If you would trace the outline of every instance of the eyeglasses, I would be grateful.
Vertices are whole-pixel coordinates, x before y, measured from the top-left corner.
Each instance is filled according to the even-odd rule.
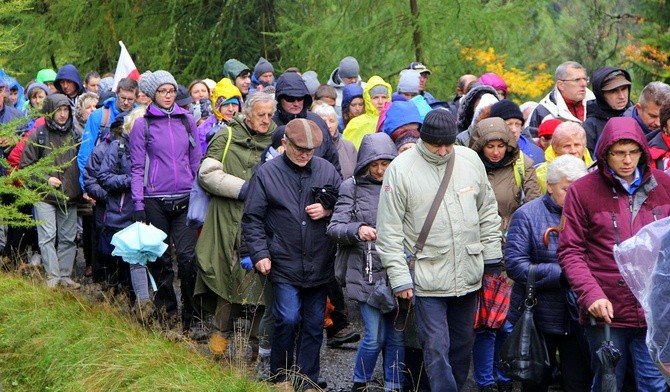
[[[590,83],[590,78],[588,77],[581,77],[583,78],[565,79],[558,79],[565,82],[575,82],[579,83],[584,82],[587,84]]]
[[[309,156],[313,154],[314,153],[314,149],[310,149],[298,147],[294,143],[287,139],[289,144],[299,156],[301,155],[305,155]]]
[[[160,90],[156,90],[156,93],[162,96],[166,96],[170,95],[174,96],[178,92],[174,89],[167,89],[169,90],[163,89],[158,89]]]
[[[128,97],[118,96],[117,99],[118,100],[131,103],[135,101],[137,99],[134,97]]]
[[[284,96],[283,99],[287,102],[292,103],[297,101],[300,102],[304,101],[304,96],[302,97],[298,97]]]
[[[639,158],[643,152],[639,149],[635,149],[637,150],[627,151],[610,151],[608,152],[609,156],[617,160],[623,160],[628,156],[629,156],[633,159]]]

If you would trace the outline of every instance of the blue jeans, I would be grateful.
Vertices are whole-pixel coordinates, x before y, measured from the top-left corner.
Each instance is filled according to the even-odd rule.
[[[476,309],[477,291],[458,297],[416,297],[416,321],[421,340],[426,371],[432,392],[453,392],[460,391],[465,383],[468,375],[474,338],[474,321]]]
[[[365,327],[365,332],[362,340],[358,347],[355,360],[353,382],[358,383],[366,383],[372,380],[375,366],[380,352],[384,351],[383,365],[384,369],[384,389],[401,389],[404,381],[404,340],[402,331],[397,331],[394,327],[395,312],[382,314],[379,309],[371,306],[364,302],[359,302],[359,307]]]
[[[510,380],[499,368],[499,352],[504,341],[511,331],[513,326],[507,320],[500,329],[495,330],[487,329],[477,330],[475,340],[473,347],[473,378],[478,386],[488,386],[493,385],[497,382],[509,382]]]
[[[650,392],[667,391],[667,386],[662,375],[651,359],[645,340],[647,328],[617,328],[611,327],[611,339],[615,347],[619,349],[622,354],[615,368],[615,372],[617,384],[617,390],[621,390],[627,367],[632,367],[637,391],[642,392]],[[601,391],[601,364],[596,352],[601,346],[604,339],[604,328],[600,327],[586,326],[585,332],[591,354],[591,362],[594,373],[594,379],[590,391]]]
[[[320,349],[323,339],[323,323],[325,311],[327,284],[308,288],[299,287],[286,283],[273,283],[274,300],[272,306],[272,310],[274,318],[274,327],[270,360],[270,368],[276,382],[281,382],[288,379],[286,371],[294,370],[294,349],[296,349],[296,360],[298,371],[309,378],[315,385],[318,381],[320,370]]]

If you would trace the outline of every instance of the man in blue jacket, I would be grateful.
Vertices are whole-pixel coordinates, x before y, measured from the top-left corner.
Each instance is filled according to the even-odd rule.
[[[323,338],[322,331],[328,285],[334,278],[333,261],[335,246],[325,232],[337,197],[336,193],[341,181],[340,176],[331,163],[313,155],[323,140],[322,132],[314,122],[304,119],[294,119],[287,124],[282,142],[285,151],[283,155],[262,165],[251,179],[242,222],[243,237],[255,268],[262,274],[269,276],[273,291],[274,299],[272,306],[274,321],[270,366],[274,382],[283,382],[289,379],[287,371],[293,367],[295,346],[298,341],[296,365],[313,386],[318,385],[320,366],[319,354]]]
[[[93,149],[106,134],[109,130],[110,126],[118,114],[124,112],[128,112],[134,108],[138,90],[138,85],[135,80],[128,78],[124,78],[119,81],[117,88],[115,97],[111,97],[104,101],[103,105],[92,113],[87,120],[82,137],[81,145],[77,157],[77,163],[81,174],[79,179],[80,187],[84,190],[83,170],[87,163]],[[83,198],[88,198],[85,192]]]

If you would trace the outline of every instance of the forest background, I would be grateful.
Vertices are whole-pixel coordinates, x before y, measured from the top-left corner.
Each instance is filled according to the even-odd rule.
[[[670,81],[670,9],[664,0],[523,0],[307,0],[303,1],[268,0],[3,0],[0,4],[0,67],[26,85],[42,67],[57,69],[68,62],[74,64],[83,76],[90,70],[114,72],[119,53],[119,39],[124,42],[140,71],[163,69],[172,72],[181,84],[204,78],[220,79],[225,59],[237,58],[252,68],[261,55],[273,63],[277,74],[291,66],[317,71],[321,83],[325,83],[343,56],[352,55],[359,60],[363,80],[377,73],[395,86],[398,72],[412,61],[420,61],[433,71],[426,88],[438,98],[451,100],[458,76],[467,73],[497,72],[507,81],[513,99],[518,102],[530,99],[538,100],[552,87],[554,68],[563,61],[574,60],[586,66],[589,72],[606,65],[622,66],[633,74],[633,94],[635,98],[645,84],[653,80]]]

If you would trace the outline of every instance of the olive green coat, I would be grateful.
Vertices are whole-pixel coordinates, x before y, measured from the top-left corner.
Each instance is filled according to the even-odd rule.
[[[270,144],[275,125],[271,124],[270,130],[264,134],[258,134],[249,130],[241,114],[237,114],[230,124],[232,138],[225,160],[221,162],[229,135],[228,128],[224,128],[216,134],[210,143],[198,173],[199,184],[212,195],[206,218],[196,246],[196,257],[198,269],[195,291],[197,299],[207,311],[213,311],[218,296],[231,303],[246,304],[262,304],[262,285],[256,271],[246,271],[239,265],[241,221],[244,203],[238,199],[243,184],[251,178],[253,168],[260,160],[263,150]]]

